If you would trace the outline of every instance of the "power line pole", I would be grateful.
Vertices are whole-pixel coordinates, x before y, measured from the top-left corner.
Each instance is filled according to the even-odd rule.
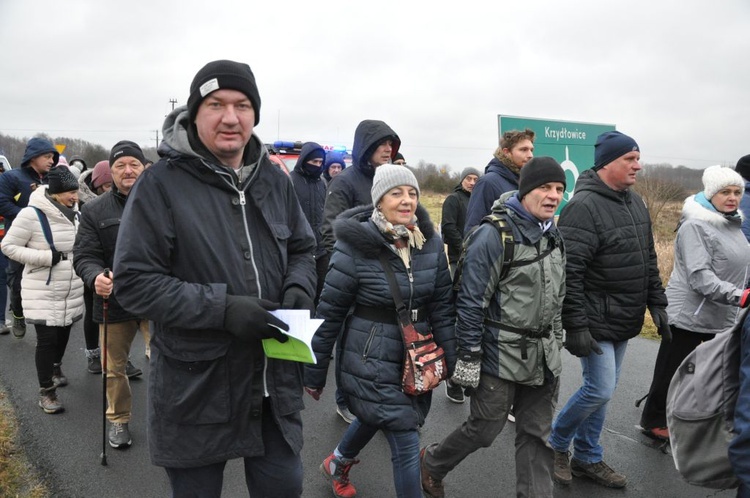
[[[156,138],[155,137],[156,148],[158,148],[159,144],[159,130],[155,130]]]
[[[176,99],[172,98],[168,101],[171,103],[172,110],[174,110],[175,106],[175,105],[178,101]]]

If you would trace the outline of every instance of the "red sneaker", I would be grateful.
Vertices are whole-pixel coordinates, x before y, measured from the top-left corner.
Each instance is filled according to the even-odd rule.
[[[340,457],[336,457],[333,453],[325,459],[320,468],[325,477],[331,480],[333,493],[336,498],[352,498],[356,497],[356,489],[349,481],[349,471],[353,465],[359,463],[359,459],[351,459]]]

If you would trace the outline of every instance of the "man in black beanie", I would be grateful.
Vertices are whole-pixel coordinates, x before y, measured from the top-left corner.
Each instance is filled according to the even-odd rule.
[[[566,178],[563,169],[552,157],[537,157],[527,162],[521,170],[518,191],[505,192],[493,206],[490,215],[467,238],[459,292],[456,297],[456,335],[459,357],[450,382],[473,391],[468,419],[439,443],[429,445],[422,451],[421,480],[426,496],[441,497],[445,495],[442,480],[470,454],[481,448],[490,446],[503,429],[512,406],[516,413],[516,496],[552,496],[554,453],[547,443],[552,423],[562,367],[561,354],[563,331],[560,315],[565,291],[565,271],[563,241],[554,224],[554,214],[565,192]]]
[[[594,168],[581,172],[576,184],[573,197],[561,211],[558,224],[566,245],[566,293],[562,313],[562,319],[566,334],[565,348],[572,354],[582,359],[583,385],[568,401],[555,420],[549,442],[555,452],[554,479],[561,484],[571,484],[572,476],[586,477],[605,487],[621,488],[627,485],[627,477],[614,470],[603,461],[603,448],[600,442],[608,403],[614,393],[628,341],[641,332],[647,307],[664,341],[671,337],[666,310],[667,300],[659,274],[650,217],[644,202],[631,188],[636,182],[636,175],[641,170],[639,146],[634,139],[618,131],[609,131],[600,135],[596,140]],[[569,458],[571,443],[574,449],[571,462]]]
[[[247,64],[225,60],[207,63],[194,77],[187,106],[176,108],[165,120],[159,161],[142,173],[129,195],[122,218],[114,264],[114,294],[126,312],[153,321],[148,419],[151,463],[166,468],[174,497],[220,496],[225,463],[231,458],[243,458],[247,485],[250,496],[298,497],[302,493],[302,385],[298,364],[265,356],[262,340],[273,339],[286,343],[288,326],[270,312],[278,308],[312,310],[315,290],[315,239],[288,177],[269,159],[264,143],[253,131],[260,118],[260,99],[255,77]]]
[[[742,223],[742,232],[750,243],[750,154],[744,156],[739,159],[736,165],[735,170],[742,176],[745,181],[745,189],[740,204],[740,210],[744,216]]]

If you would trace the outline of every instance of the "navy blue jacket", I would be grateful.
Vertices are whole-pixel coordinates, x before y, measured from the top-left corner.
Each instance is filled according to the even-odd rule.
[[[0,216],[5,217],[5,230],[8,231],[13,221],[22,208],[27,206],[34,185],[47,184],[47,173],[40,175],[29,165],[31,159],[47,153],[54,153],[53,166],[59,160],[59,153],[48,141],[33,137],[27,144],[20,168],[7,171],[0,176]]]
[[[348,397],[350,410],[364,423],[387,430],[413,430],[422,425],[430,407],[431,393],[411,397],[402,391],[401,382],[404,347],[400,326],[349,314],[353,306],[362,305],[383,310],[384,314],[396,307],[378,255],[384,247],[389,250],[389,260],[394,270],[404,302],[412,309],[426,308],[428,320],[414,324],[423,333],[431,326],[436,342],[446,351],[449,373],[453,370],[456,358],[454,325],[455,315],[451,300],[451,280],[441,238],[435,231],[426,210],[420,206],[417,211],[418,224],[427,241],[421,250],[412,249],[411,282],[405,265],[370,219],[373,205],[351,209],[342,214],[333,225],[337,239],[316,316],[326,320],[312,339],[317,365],[305,365],[305,386],[317,388],[324,388],[331,354],[340,331],[343,326],[343,350],[340,360],[340,387]]]
[[[463,235],[466,236],[472,228],[479,224],[483,218],[489,214],[495,201],[499,199],[502,194],[509,191],[518,190],[518,175],[514,173],[505,165],[494,156],[485,169],[485,175],[479,178],[472,191],[466,213],[466,220]]]
[[[741,483],[737,494],[738,498],[750,498],[750,314],[748,314],[742,326],[740,354],[739,391],[733,421],[735,437],[730,444],[728,454],[734,471]]]
[[[317,247],[314,256],[319,258],[326,254],[321,231],[326,194],[326,182],[321,178],[322,167],[315,172],[307,171],[304,166],[310,155],[316,151],[325,152],[321,146],[313,142],[307,142],[302,148],[298,159],[293,170],[290,174],[299,201],[306,218],[316,238]]]

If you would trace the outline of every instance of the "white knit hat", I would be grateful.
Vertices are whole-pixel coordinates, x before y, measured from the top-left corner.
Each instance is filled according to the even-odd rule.
[[[702,178],[704,188],[704,194],[706,198],[710,200],[717,192],[729,186],[737,186],[744,190],[745,182],[741,175],[731,168],[716,165],[705,168]]]
[[[420,191],[416,177],[407,167],[391,164],[384,164],[377,167],[375,171],[371,193],[373,205],[376,206],[382,197],[390,190],[396,187],[407,185],[415,188],[419,197]]]

